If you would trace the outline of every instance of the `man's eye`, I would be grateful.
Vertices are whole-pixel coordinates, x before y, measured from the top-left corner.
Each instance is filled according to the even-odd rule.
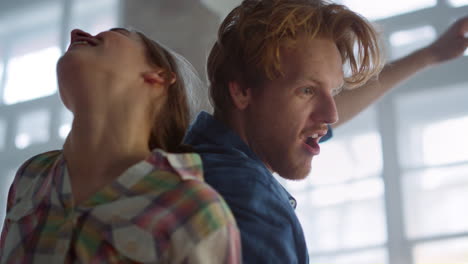
[[[314,92],[312,87],[305,87],[303,88],[302,89],[302,93],[308,95],[312,95]]]

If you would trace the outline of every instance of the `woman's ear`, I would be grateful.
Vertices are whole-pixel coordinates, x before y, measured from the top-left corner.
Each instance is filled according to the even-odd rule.
[[[176,81],[176,77],[175,73],[171,72],[169,76],[169,78],[170,78],[168,83],[170,84],[168,85],[171,85],[175,83]]]
[[[240,110],[244,110],[249,104],[251,99],[251,90],[248,88],[241,87],[241,86],[238,82],[232,81],[228,84],[230,94],[233,102],[236,108]]]
[[[143,75],[144,81],[150,84],[158,84],[162,85],[166,84],[171,85],[175,83],[176,82],[176,78],[174,73],[170,72],[170,74],[167,74],[167,71],[163,69],[157,69],[157,70],[146,72]]]
[[[163,85],[165,84],[164,74],[164,70],[162,69],[156,69],[158,70],[150,71],[143,73],[143,78],[145,82],[152,85],[156,84]]]

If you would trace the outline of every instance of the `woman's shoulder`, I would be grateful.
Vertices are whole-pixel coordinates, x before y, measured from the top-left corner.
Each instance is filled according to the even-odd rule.
[[[16,178],[25,178],[23,177],[31,178],[35,178],[39,175],[46,173],[53,167],[57,160],[61,157],[62,151],[58,150],[53,150],[55,151],[50,151],[39,154],[32,157],[27,160],[21,165],[16,174]]]
[[[19,170],[18,171],[18,172],[29,169],[32,167],[36,168],[40,166],[41,167],[46,167],[53,164],[62,153],[62,151],[60,150],[52,150],[54,151],[50,151],[38,154],[28,159],[21,165]]]
[[[159,185],[154,189],[165,189],[153,200],[152,207],[159,209],[149,211],[160,214],[151,218],[159,219],[153,228],[160,238],[166,238],[162,251],[166,253],[166,257],[172,256],[169,252],[178,252],[179,257],[187,256],[200,245],[205,245],[209,240],[212,246],[220,243],[224,245],[229,241],[236,241],[238,234],[237,226],[231,211],[220,194],[204,181],[202,161],[199,155],[195,153],[168,153],[161,150],[154,150],[152,164],[156,167],[152,176]],[[167,180],[169,177],[173,181]]]
[[[62,151],[58,150],[55,150],[42,153],[34,156],[25,161],[20,167],[17,171],[14,179],[12,184],[10,188],[10,194],[11,198],[15,197],[15,199],[18,199],[30,189],[40,184],[47,176],[53,168],[59,158],[61,157]]]
[[[155,150],[153,153],[154,164],[156,168],[152,173],[153,178],[158,180],[159,186],[154,186],[160,189],[165,187],[166,189],[160,193],[159,198],[155,201],[164,201],[166,206],[173,212],[178,212],[177,215],[184,215],[186,219],[198,215],[205,215],[198,220],[212,221],[217,226],[233,222],[233,217],[224,200],[219,193],[204,181],[202,161],[199,155],[195,153],[168,153],[161,150]],[[164,183],[160,181],[167,181]],[[169,182],[173,184],[166,184]]]
[[[163,263],[169,262],[179,263],[173,259],[187,256],[200,245],[206,244],[212,237],[216,236],[214,243],[223,243],[237,239],[238,231],[233,217],[222,197],[203,180],[203,171],[200,157],[194,153],[168,153],[161,150],[154,150],[150,156],[143,162],[134,167],[135,174],[130,174],[134,180],[125,187],[129,188],[125,193],[132,194],[109,204],[94,209],[93,213],[96,219],[114,219],[109,222],[111,235],[107,236],[114,240],[109,242],[114,245],[120,253],[136,261],[151,260],[159,260]],[[136,238],[138,249],[146,258],[137,257],[131,248],[125,247]],[[154,247],[158,247],[158,255],[152,255]]]

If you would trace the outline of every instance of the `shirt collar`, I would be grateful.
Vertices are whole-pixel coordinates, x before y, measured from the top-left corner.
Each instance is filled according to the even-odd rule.
[[[270,180],[279,187],[281,196],[286,200],[288,200],[294,209],[296,206],[296,201],[292,195],[278,182],[264,164],[258,157],[238,135],[224,123],[216,119],[209,113],[202,111],[191,125],[184,139],[184,143],[192,145],[197,149],[197,147],[211,146],[213,145],[224,146],[228,149],[236,149],[262,165],[269,176]]]
[[[167,169],[169,168],[176,171],[182,179],[187,180],[191,179],[196,180],[204,181],[203,172],[202,162],[200,156],[195,153],[168,153],[160,149],[154,149],[152,155],[146,160],[159,169]]]
[[[204,144],[226,146],[239,150],[250,158],[259,162],[263,163],[258,157],[240,137],[240,136],[231,129],[224,123],[216,119],[210,114],[202,110],[191,125],[184,139],[184,143],[196,146],[203,146]]]

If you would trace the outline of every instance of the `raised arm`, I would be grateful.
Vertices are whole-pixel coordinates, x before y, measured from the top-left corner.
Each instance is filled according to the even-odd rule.
[[[418,72],[426,68],[458,57],[462,55],[468,46],[468,15],[458,20],[448,28],[446,32],[435,41],[428,46],[418,50],[402,58],[387,64],[385,66],[377,79],[372,80],[363,86],[352,90],[348,90],[344,91],[335,97],[339,115],[339,121],[332,126],[336,127],[351,119],[382,96],[388,91],[411,77]]]

